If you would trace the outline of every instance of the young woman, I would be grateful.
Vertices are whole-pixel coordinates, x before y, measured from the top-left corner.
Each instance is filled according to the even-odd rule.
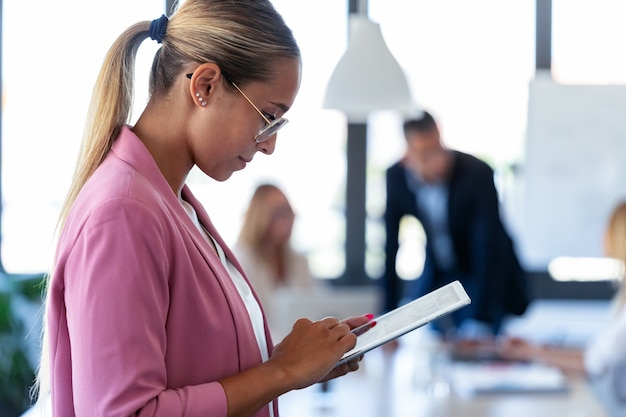
[[[171,17],[137,23],[121,34],[108,53],[95,86],[76,172],[60,218],[60,232],[55,261],[48,285],[46,321],[39,385],[40,398],[51,396],[54,416],[277,416],[277,397],[286,392],[345,374],[358,368],[358,360],[337,368],[336,361],[357,342],[350,329],[367,321],[365,315],[342,322],[333,317],[317,321],[299,320],[283,341],[274,347],[260,302],[240,265],[211,222],[208,215],[184,182],[194,165],[214,180],[223,181],[250,163],[257,152],[270,154],[274,151],[277,130],[287,123],[283,116],[294,102],[300,83],[300,52],[290,30],[268,0],[186,0]],[[155,55],[151,73],[149,102],[134,127],[128,125],[132,101],[134,60],[138,47],[148,36],[162,45]]]

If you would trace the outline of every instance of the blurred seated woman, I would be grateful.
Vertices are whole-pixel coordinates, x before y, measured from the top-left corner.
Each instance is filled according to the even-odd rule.
[[[285,194],[278,186],[268,183],[257,186],[247,208],[243,224],[234,250],[243,268],[246,272],[266,311],[270,328],[277,338],[290,329],[282,329],[282,323],[292,322],[288,320],[282,320],[281,315],[286,313],[279,308],[280,297],[287,297],[294,292],[304,292],[313,296],[312,292],[318,292],[323,288],[322,284],[310,274],[308,261],[305,255],[295,250],[290,242],[296,214]]]
[[[613,318],[606,328],[585,350],[571,349],[538,345],[518,338],[504,339],[499,351],[506,357],[513,359],[529,360],[542,362],[548,365],[556,366],[566,372],[583,374],[587,376],[597,395],[611,417],[626,416],[626,307],[626,282],[622,276],[619,289],[613,300],[614,313]],[[626,202],[621,202],[612,213],[605,234],[605,252],[607,256],[626,262]]]

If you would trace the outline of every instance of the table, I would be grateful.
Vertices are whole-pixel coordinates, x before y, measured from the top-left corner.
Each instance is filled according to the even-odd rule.
[[[394,351],[388,351],[383,347],[368,353],[358,371],[331,382],[328,391],[324,392],[319,385],[285,394],[279,401],[282,417],[472,417],[560,417],[607,417],[590,388],[581,377],[568,376],[570,391],[557,393],[526,393],[481,395],[468,398],[458,395],[445,378],[445,368],[450,365],[436,344],[422,342],[423,328],[401,338],[399,348]]]

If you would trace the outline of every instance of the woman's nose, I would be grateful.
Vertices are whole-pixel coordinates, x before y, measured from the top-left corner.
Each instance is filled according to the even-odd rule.
[[[274,134],[262,142],[258,144],[259,150],[261,152],[265,154],[270,155],[274,152],[276,146],[277,134]]]

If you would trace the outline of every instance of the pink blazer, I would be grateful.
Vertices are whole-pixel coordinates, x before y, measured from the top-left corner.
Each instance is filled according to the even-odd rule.
[[[259,364],[261,359],[247,311],[231,279],[219,259],[189,218],[144,145],[129,128],[125,127],[105,160],[83,188],[61,233],[51,285],[47,317],[51,358],[53,411],[55,416],[168,416],[208,417],[226,416],[227,408],[224,390],[217,380]],[[242,273],[241,267],[210,221],[208,215],[186,186],[183,191],[184,198],[194,206],[201,222],[224,249],[227,256]],[[267,405],[256,416],[269,417]],[[271,353],[271,337],[266,323],[266,335]],[[278,402],[274,400],[274,414],[278,415]]]

